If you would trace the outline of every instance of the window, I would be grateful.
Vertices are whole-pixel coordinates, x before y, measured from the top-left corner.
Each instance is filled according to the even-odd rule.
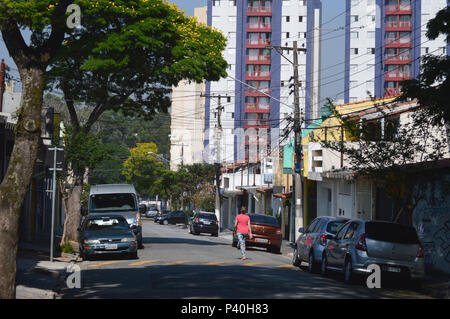
[[[305,18],[303,16],[299,16],[299,22],[303,22],[303,18]]]
[[[326,220],[324,219],[320,219],[318,223],[317,223],[315,228],[314,228],[312,232],[315,233],[316,233],[320,232],[323,226],[326,222]]]
[[[290,0],[283,0],[282,5],[285,6],[290,6]]]
[[[350,50],[350,54],[353,55],[358,55],[358,48],[351,48]]]
[[[335,234],[345,225],[345,221],[333,221],[329,223],[328,223],[326,231],[330,233]]]
[[[351,183],[347,181],[343,180],[342,179],[339,183],[339,194],[343,195],[347,195],[350,196],[351,194]]]
[[[367,37],[370,39],[374,39],[375,37],[375,31],[368,31],[367,33]]]
[[[354,39],[359,37],[359,33],[357,32],[350,32],[350,36],[353,40]]]
[[[344,237],[344,239],[350,239],[354,237],[355,233],[357,233],[357,232],[359,228],[359,224],[355,222],[352,222],[348,228],[348,229]]]
[[[307,4],[307,1],[305,0],[300,0],[299,3],[299,5],[304,6],[308,5]]]
[[[338,240],[342,239],[347,230],[349,226],[349,224],[346,224],[345,226],[340,229],[336,235],[336,240]]]
[[[375,48],[367,48],[367,54],[373,54],[371,55],[375,54]]]
[[[392,140],[396,137],[400,123],[400,119],[399,115],[395,115],[397,116],[392,116],[385,118],[384,129],[384,139],[387,140]]]
[[[213,6],[220,6],[220,0],[213,0]]]
[[[369,121],[365,120],[362,121],[362,128],[363,126],[362,132],[364,140],[369,141],[379,141],[381,138],[381,122],[378,118],[377,120],[373,120]]]
[[[290,16],[285,16],[285,22],[290,22]]]
[[[315,219],[309,226],[306,231],[306,233],[311,233],[314,229],[319,221],[319,219]]]
[[[351,22],[358,22],[359,20],[359,19],[358,15],[352,15],[351,18]]]
[[[232,6],[236,6],[236,0],[229,0],[229,6],[231,7]]]

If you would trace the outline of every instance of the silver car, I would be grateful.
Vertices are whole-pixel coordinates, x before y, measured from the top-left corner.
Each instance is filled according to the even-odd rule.
[[[349,219],[324,216],[314,219],[313,221],[306,230],[305,232],[303,228],[299,229],[300,234],[295,244],[294,249],[292,262],[294,266],[300,266],[302,261],[308,261],[308,271],[313,272],[320,266],[322,259],[323,251],[327,244],[328,240],[327,238],[331,235],[335,235],[338,231]]]
[[[325,275],[328,270],[339,271],[344,272],[344,282],[350,282],[354,274],[368,274],[372,273],[366,268],[373,263],[381,267],[381,272],[408,276],[412,279],[421,280],[425,274],[425,270],[423,254],[423,248],[418,238],[416,230],[412,227],[394,223],[379,221],[351,220],[334,236],[330,238],[327,246],[323,253],[321,268],[321,273]]]

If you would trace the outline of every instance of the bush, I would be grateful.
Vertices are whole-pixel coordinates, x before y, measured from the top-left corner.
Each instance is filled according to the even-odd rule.
[[[61,252],[69,254],[73,254],[75,250],[74,249],[71,243],[67,241],[64,243],[60,244],[60,246]]]

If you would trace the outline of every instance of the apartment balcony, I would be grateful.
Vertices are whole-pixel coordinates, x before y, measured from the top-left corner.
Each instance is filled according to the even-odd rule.
[[[385,40],[385,44],[386,48],[410,48],[411,46],[411,38],[397,38],[393,39],[387,39]]]
[[[268,128],[270,127],[270,123],[269,120],[263,119],[246,119],[244,123],[244,128]]]
[[[401,93],[401,89],[399,88],[386,88],[385,91],[385,97],[396,96],[400,95]]]
[[[270,104],[252,103],[246,103],[245,106],[245,112],[250,113],[270,113]]]
[[[269,39],[247,39],[246,45],[247,43],[247,48],[264,48],[268,46],[270,46],[271,40]]]
[[[245,96],[265,96],[270,95],[270,88],[254,88],[246,87],[245,90]]]
[[[410,4],[407,4],[403,5],[386,5],[385,10],[386,15],[401,15],[412,14],[412,7]]]
[[[412,22],[410,21],[387,21],[385,27],[386,31],[411,31],[412,26]]]
[[[386,54],[385,57],[385,64],[411,64],[411,55],[409,54]]]
[[[247,71],[246,74],[246,80],[270,80],[270,71]]]
[[[257,22],[253,23],[247,23],[247,32],[271,32],[272,30],[272,24],[270,23],[266,23]]]
[[[270,64],[271,62],[271,56],[269,55],[247,55],[246,58],[246,63],[249,64]]]
[[[247,16],[271,16],[272,14],[272,7],[270,6],[264,6],[258,5],[260,6],[248,6],[247,9]]]
[[[397,71],[389,71],[385,73],[385,80],[388,81],[400,81],[407,80],[411,79],[411,72],[409,71],[399,71],[395,70]]]

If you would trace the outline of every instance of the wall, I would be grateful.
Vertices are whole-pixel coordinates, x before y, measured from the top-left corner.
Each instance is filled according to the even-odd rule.
[[[413,224],[416,228],[418,232],[419,238],[424,248],[424,256],[427,270],[431,272],[443,272],[450,274],[450,188],[450,169],[446,169],[446,171],[429,179],[427,193],[427,198],[419,203],[414,212],[413,219]]]

